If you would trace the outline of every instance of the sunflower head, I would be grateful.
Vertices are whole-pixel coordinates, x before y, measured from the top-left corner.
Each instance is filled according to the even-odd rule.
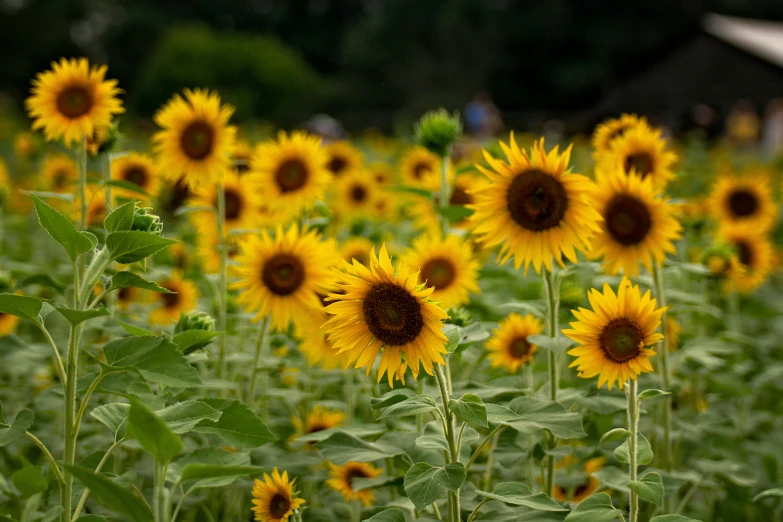
[[[473,192],[477,202],[467,207],[475,211],[469,219],[479,242],[488,249],[500,245],[499,262],[504,263],[513,256],[516,269],[523,265],[526,271],[531,264],[539,273],[542,265],[551,270],[553,259],[563,266],[563,256],[572,262],[577,262],[576,250],[587,250],[591,236],[600,230],[598,224],[601,218],[592,205],[591,197],[596,187],[586,176],[571,173],[568,164],[570,160],[570,147],[561,155],[557,147],[546,153],[543,139],[535,143],[530,152],[519,149],[512,132],[509,144],[500,143],[507,161],[499,160],[484,152],[489,168],[476,165],[489,179],[489,183]]]
[[[357,236],[353,236],[339,242],[340,257],[349,264],[356,260],[361,264],[368,267],[370,263],[370,252],[375,246],[373,242],[365,237]]]
[[[528,340],[529,336],[539,334],[543,331],[544,325],[540,320],[529,314],[524,316],[515,313],[510,315],[499,323],[499,328],[494,331],[493,335],[487,342],[485,346],[489,353],[489,359],[492,367],[501,367],[512,373],[516,372],[526,364],[532,364],[535,355],[539,347]]]
[[[259,228],[263,226],[259,221],[259,210],[261,206],[261,199],[259,194],[251,188],[246,176],[241,176],[230,170],[223,176],[222,186],[224,201],[225,229],[226,235],[233,230]],[[196,189],[189,203],[195,210],[189,214],[199,234],[217,237],[215,212],[219,207],[219,194],[217,185],[205,185]]]
[[[13,143],[14,150],[17,156],[18,157],[23,160],[28,160],[33,158],[38,152],[40,148],[40,145],[36,135],[30,132],[20,132],[15,137]]]
[[[73,185],[78,178],[79,173],[77,164],[68,156],[64,154],[55,154],[46,156],[43,160],[42,171],[43,180],[46,190],[59,193],[73,192]]]
[[[778,215],[778,208],[774,201],[771,185],[767,176],[763,174],[746,173],[742,176],[724,175],[719,178],[715,184],[710,197],[709,204],[711,213],[718,223],[720,231],[734,227],[745,227],[760,232],[768,231],[776,224]]]
[[[643,296],[638,286],[632,286],[629,280],[623,276],[617,294],[605,283],[603,293],[593,288],[588,294],[592,310],[581,308],[572,312],[578,321],[570,323],[571,329],[562,330],[564,334],[580,345],[567,352],[576,358],[569,367],[576,367],[580,378],[598,377],[599,388],[606,382],[610,391],[616,382],[621,390],[628,379],[636,379],[639,374],[654,371],[648,359],[656,353],[647,347],[663,339],[662,335],[657,332],[665,308],[657,308],[657,303],[648,290]]]
[[[363,160],[361,152],[347,141],[336,141],[330,143],[324,147],[327,157],[327,161],[326,166],[333,177],[338,178],[346,174],[354,173],[360,170]]]
[[[553,498],[559,501],[564,501],[569,500],[574,503],[580,503],[595,492],[601,485],[599,480],[591,475],[603,468],[606,461],[605,457],[596,457],[586,461],[582,469],[583,476],[583,480],[575,485],[568,488],[555,485],[553,489]]]
[[[233,164],[235,174],[242,175],[248,173],[250,168],[250,160],[252,153],[252,148],[248,142],[244,140],[237,139],[231,152],[231,157]]]
[[[642,123],[647,123],[646,119],[633,114],[622,114],[620,118],[611,118],[604,121],[595,128],[592,139],[595,160],[599,159],[602,155],[610,150],[615,140],[620,137],[628,130]]]
[[[120,141],[121,135],[116,121],[114,121],[107,127],[96,127],[91,134],[87,136],[86,143],[87,152],[93,157],[97,157],[101,154],[115,150]]]
[[[169,293],[155,293],[155,299],[156,307],[150,314],[150,320],[151,324],[167,325],[179,319],[181,314],[189,311],[195,308],[198,298],[198,291],[196,286],[190,281],[182,278],[181,274],[175,273],[168,278],[158,282],[159,285],[169,291]]]
[[[701,255],[701,262],[708,268],[711,277],[718,278],[724,278],[739,267],[739,261],[737,253],[732,245],[727,243],[715,243],[704,250]]]
[[[369,463],[355,462],[351,461],[342,466],[329,463],[331,469],[330,474],[330,478],[326,483],[332,488],[341,493],[347,502],[354,501],[360,501],[365,507],[369,507],[374,499],[374,493],[372,489],[357,490],[353,480],[359,479],[374,478],[381,474],[382,470]]]
[[[276,467],[271,475],[264,473],[263,481],[256,479],[252,490],[254,521],[259,522],[288,522],[290,518],[306,501],[296,497],[295,484],[296,479],[289,480],[287,470],[280,474]]]
[[[749,293],[760,287],[774,270],[775,266],[775,254],[774,247],[767,233],[757,231],[744,226],[733,228],[722,233],[721,239],[731,245],[736,256],[738,263],[727,273],[728,277],[724,282],[726,291],[735,290],[744,293]]]
[[[451,114],[443,108],[436,111],[431,111],[423,115],[419,122],[415,125],[415,138],[418,143],[425,148],[441,158],[448,156],[452,145],[462,132],[462,125],[458,113]]]
[[[620,170],[629,175],[633,173],[644,178],[650,178],[657,191],[663,189],[669,181],[675,177],[673,166],[677,159],[677,155],[668,149],[667,142],[661,135],[661,130],[653,128],[646,123],[640,122],[639,124],[627,129],[623,134],[612,141],[611,148],[599,158],[597,169],[609,172]]]
[[[345,414],[338,410],[331,410],[322,406],[315,406],[307,415],[304,424],[297,416],[291,419],[292,424],[298,433],[302,435],[307,435],[340,426],[345,423]]]
[[[441,165],[441,161],[440,157],[423,147],[419,146],[415,146],[408,151],[401,160],[401,177],[404,185],[429,188],[433,190],[438,187]]]
[[[373,206],[377,198],[376,193],[378,189],[371,179],[359,172],[349,174],[345,174],[338,180],[336,192],[335,212],[344,213],[349,216],[360,216],[365,217],[373,214],[375,210]]]
[[[146,232],[158,236],[162,234],[163,224],[158,215],[152,213],[152,208],[148,207],[139,207],[137,206],[134,213],[133,221],[130,230]]]
[[[144,197],[138,190],[133,190],[134,187],[138,187],[144,193],[152,197],[156,197],[160,186],[159,176],[153,158],[143,154],[135,153],[131,153],[113,160],[111,166],[111,175],[112,179],[130,185],[128,189],[120,189],[119,194],[127,199],[134,198],[138,199]]]

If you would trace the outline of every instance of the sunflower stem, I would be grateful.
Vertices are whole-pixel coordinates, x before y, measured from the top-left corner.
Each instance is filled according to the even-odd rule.
[[[669,365],[669,339],[667,329],[666,297],[664,280],[661,266],[657,262],[653,264],[653,269],[652,273],[655,293],[657,300],[657,305],[664,309],[661,319],[661,330],[663,338],[660,344],[659,357],[659,371],[661,372],[664,391],[669,391],[671,382],[671,377]],[[672,414],[672,406],[671,395],[664,397],[663,409],[664,439],[663,450],[661,458],[663,465],[663,469],[669,472],[672,468],[672,445],[671,436]]]
[[[261,322],[259,326],[259,335],[256,347],[254,361],[246,396],[246,403],[252,408],[254,403],[257,377],[260,370],[265,369],[258,366],[267,353],[269,344],[268,333],[269,333],[270,321],[269,317],[265,317]],[[262,393],[265,402],[266,389],[267,381],[265,373],[262,379]]]
[[[449,401],[449,392],[447,386],[448,382],[442,365],[434,364],[434,373],[439,387],[446,420],[446,439],[448,444],[451,463],[459,463],[459,451],[457,447],[455,433],[454,417],[451,412],[448,405]],[[452,522],[460,522],[460,492],[458,490],[453,492],[449,492],[449,496],[451,509],[450,517]]]
[[[549,336],[553,338],[557,336],[558,328],[559,297],[559,288],[553,261],[551,269],[544,269],[543,273],[544,277],[544,281],[545,293],[547,301],[547,332]],[[557,400],[559,383],[557,362],[557,354],[552,350],[548,350],[548,371],[550,394],[550,398],[553,402]],[[547,467],[545,494],[551,497],[554,485],[555,463],[554,455],[550,454],[547,457]],[[552,440],[553,446],[556,442],[556,439],[553,435]]]
[[[638,385],[636,379],[631,379],[627,386],[627,396],[628,402],[627,407],[629,435],[628,440],[629,470],[629,481],[637,481],[638,461],[637,462],[639,408],[638,397],[637,399]],[[637,522],[639,510],[639,501],[637,493],[631,489],[630,494],[630,507],[629,522]]]
[[[448,174],[450,158],[450,154],[447,152],[441,159],[440,185],[439,194],[439,199],[438,203],[440,208],[447,208],[449,205],[451,194],[451,188],[449,183]],[[441,218],[444,238],[449,233],[449,222],[445,215],[440,215]]]
[[[85,230],[87,221],[87,209],[86,188],[87,166],[87,157],[86,134],[81,138],[82,140],[78,152],[78,158],[79,174],[78,187],[81,211],[80,220],[80,228]]]
[[[220,274],[218,303],[219,309],[218,318],[219,324],[218,329],[223,332],[220,337],[218,367],[217,368],[217,378],[222,380],[225,371],[228,333],[227,306],[228,293],[227,282],[227,252],[225,222],[225,192],[222,180],[217,183],[217,203],[218,205],[216,219],[217,220],[218,246],[220,257]]]

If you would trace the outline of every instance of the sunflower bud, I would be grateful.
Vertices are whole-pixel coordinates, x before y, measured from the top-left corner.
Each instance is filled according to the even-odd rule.
[[[463,327],[467,325],[472,321],[472,317],[469,311],[462,307],[454,307],[447,310],[449,317],[446,322],[458,326]]]
[[[175,334],[187,331],[193,330],[214,331],[215,327],[215,321],[208,313],[200,311],[193,311],[182,314],[175,326],[174,332]]]
[[[701,257],[701,262],[709,269],[711,277],[722,277],[726,275],[731,266],[732,258],[736,258],[736,253],[730,245],[724,244],[716,244],[705,249]]]
[[[416,139],[419,144],[434,153],[443,158],[449,155],[451,147],[461,133],[462,129],[462,125],[458,113],[450,114],[444,108],[437,111],[431,111],[425,114],[416,125],[415,132]]]
[[[150,233],[156,235],[161,235],[163,226],[163,224],[158,216],[151,213],[152,209],[148,207],[139,207],[141,208],[136,208],[131,229],[135,231],[141,231]]]

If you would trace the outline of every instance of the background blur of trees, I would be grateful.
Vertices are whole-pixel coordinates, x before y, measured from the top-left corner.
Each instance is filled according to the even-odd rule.
[[[542,2],[527,0],[0,0],[0,90],[12,96],[19,111],[33,75],[61,56],[88,56],[94,61],[110,63],[110,76],[120,79],[131,115],[147,118],[174,92],[184,87],[217,87],[226,99],[237,106],[237,120],[264,119],[283,126],[301,122],[314,112],[326,112],[344,120],[351,129],[373,125],[388,129],[395,121],[409,119],[434,106],[460,108],[479,90],[487,90],[504,113],[577,109],[590,103],[604,90],[698,29],[704,12],[783,20],[782,0],[549,0]]]

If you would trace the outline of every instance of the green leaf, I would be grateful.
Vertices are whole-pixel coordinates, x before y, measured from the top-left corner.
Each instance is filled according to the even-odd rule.
[[[567,412],[561,404],[532,397],[518,397],[509,404],[510,408],[521,416],[521,420],[503,423],[522,433],[533,434],[545,428],[558,438],[569,439],[586,437],[582,424],[582,416],[575,412]]]
[[[645,465],[652,462],[654,455],[650,443],[643,435],[639,434],[638,440],[637,459],[639,465]],[[614,450],[614,455],[617,460],[623,463],[629,463],[628,443],[627,439],[624,443]]]
[[[659,398],[670,395],[672,393],[656,389],[649,389],[645,390],[638,395],[638,400],[641,401],[649,399]]]
[[[451,463],[444,467],[435,467],[425,462],[420,462],[409,468],[405,476],[404,483],[404,490],[417,509],[421,510],[445,496],[446,491],[456,491],[461,487],[466,477],[465,467],[460,463]]]
[[[607,415],[627,410],[627,399],[624,397],[604,395],[595,395],[593,396],[576,396],[574,400],[581,406],[600,415]]]
[[[109,429],[113,433],[115,443],[125,436],[125,427],[127,420],[130,405],[123,403],[110,403],[95,408],[90,412],[90,416],[96,419]]]
[[[42,300],[34,297],[24,296],[8,293],[0,293],[0,313],[12,315],[26,319],[40,325],[42,320],[40,315],[43,304]]]
[[[114,209],[104,220],[104,228],[109,232],[127,231],[131,230],[135,212],[136,202],[132,200]]]
[[[232,483],[238,479],[250,475],[256,475],[262,472],[264,468],[257,466],[229,466],[217,464],[212,464],[192,463],[185,466],[182,472],[182,481],[195,481],[192,487],[197,489],[204,488],[224,487]]]
[[[527,341],[543,349],[557,353],[563,352],[575,342],[561,334],[556,337],[552,337],[540,334],[536,334],[527,336]]]
[[[616,428],[604,433],[604,434],[599,441],[598,448],[609,442],[614,441],[627,439],[631,433],[627,430],[623,428]]]
[[[117,321],[121,327],[129,334],[133,336],[154,336],[154,333],[151,331],[128,323],[118,320]]]
[[[172,339],[172,340],[183,354],[187,355],[200,348],[204,347],[214,338],[219,336],[223,333],[221,332],[202,330],[188,330],[175,334]]]
[[[91,319],[110,315],[110,312],[104,307],[96,308],[88,310],[78,310],[66,307],[56,306],[56,310],[72,325],[74,326]]]
[[[459,326],[451,324],[447,324],[443,326],[443,332],[447,339],[447,342],[445,347],[448,353],[454,353],[457,349],[459,345],[460,339]]]
[[[177,243],[177,241],[142,231],[122,231],[120,232],[113,232],[108,235],[106,239],[106,245],[111,254],[111,259],[123,264],[128,264],[140,261],[164,249],[168,246]]]
[[[154,282],[148,280],[134,273],[126,271],[121,271],[112,276],[108,287],[108,291],[123,288],[137,288],[149,290],[160,293],[175,293],[168,289],[161,286]]]
[[[94,515],[83,515],[85,516],[80,516],[77,520],[77,522],[107,522],[105,521],[109,520],[102,516]]]
[[[434,398],[428,395],[418,395],[409,398],[401,402],[392,405],[385,410],[379,419],[398,416],[411,416],[421,414],[426,414],[435,411],[437,408]]]
[[[17,413],[15,420],[9,428],[0,429],[0,448],[14,442],[20,438],[32,427],[34,420],[34,413],[29,409],[23,409]]]
[[[497,484],[493,492],[489,492],[478,490],[474,491],[477,495],[516,506],[525,506],[535,510],[555,512],[560,511],[568,511],[568,509],[562,506],[554,500],[542,493],[537,494],[533,494],[529,487],[522,483],[508,482]]]
[[[490,403],[485,405],[487,412],[487,419],[489,423],[494,423],[514,421],[523,419],[521,416],[510,409],[506,407]]]
[[[450,400],[448,404],[449,408],[458,420],[482,427],[488,427],[487,408],[482,399],[478,395],[468,393],[463,395],[460,399],[454,400]]]
[[[406,518],[404,513],[401,509],[397,508],[391,508],[378,513],[367,519],[364,519],[363,522],[406,522]]]
[[[414,395],[413,390],[406,388],[393,390],[377,398],[371,398],[370,401],[372,408],[377,409],[383,408],[403,401]]]
[[[628,473],[615,466],[607,466],[591,474],[601,483],[602,486],[627,494],[629,494],[629,490],[627,485],[628,481]]]
[[[51,288],[55,290],[59,293],[63,293],[67,286],[55,280],[50,274],[45,273],[29,274],[20,280],[19,287],[25,287],[31,285],[39,285]]]
[[[0,402],[0,423],[6,424],[4,423],[6,423],[4,415],[4,409],[2,405],[2,402]]]
[[[354,478],[352,484],[352,489],[355,491],[359,491],[375,489],[386,486],[392,486],[397,487],[403,484],[404,477],[400,476],[391,476],[382,475],[372,478]]]
[[[47,231],[52,238],[64,247],[72,261],[80,255],[93,249],[95,245],[90,237],[78,231],[72,221],[38,197],[34,195],[32,195],[41,226]]]
[[[201,379],[197,371],[179,351],[176,345],[164,337],[154,336],[138,336],[114,340],[105,345],[104,352],[108,365],[115,367],[132,367],[137,369],[147,380],[170,387],[183,388],[201,385]]]
[[[111,509],[129,517],[135,522],[153,522],[153,515],[146,503],[128,488],[122,486],[100,474],[96,474],[91,470],[77,465],[64,465],[68,470],[81,482],[104,504]]]
[[[664,487],[661,475],[655,472],[651,472],[643,477],[641,481],[629,481],[628,486],[631,490],[636,492],[641,499],[661,507],[663,506],[664,494]]]
[[[103,185],[106,185],[119,188],[137,193],[146,196],[151,196],[147,191],[137,184],[130,181],[124,180],[110,180],[104,182]]]
[[[166,464],[174,457],[180,454],[183,450],[183,442],[166,423],[165,421],[134,398],[131,402],[128,418],[128,435],[136,439],[144,449],[148,451],[159,464]]]
[[[431,200],[433,193],[430,191],[422,188],[411,186],[396,186],[388,188],[392,192],[397,192],[414,194]]]
[[[380,442],[370,443],[343,431],[337,431],[325,439],[315,444],[327,460],[339,465],[345,465],[348,461],[365,462],[371,462],[403,454],[402,449]]]
[[[221,412],[204,402],[193,400],[190,400],[178,403],[156,412],[156,413],[171,429],[175,434],[181,434],[189,432],[200,422],[205,419],[216,421],[221,417]]]
[[[464,327],[459,327],[458,331],[460,336],[459,341],[460,346],[476,342],[480,342],[489,338],[490,334],[482,323],[476,322]]]
[[[415,441],[416,445],[422,448],[429,449],[435,449],[449,452],[449,447],[443,429],[443,424],[439,421],[432,421],[427,423],[422,434]]]
[[[227,401],[227,407],[216,407],[223,412],[217,421],[207,419],[203,420],[193,429],[197,432],[215,434],[233,446],[240,447],[257,448],[277,439],[262,420],[258,417],[245,405],[237,401]],[[214,408],[217,403],[201,400]]]
[[[473,210],[461,205],[450,205],[445,207],[436,207],[437,212],[451,223],[456,223],[464,220],[473,214]]]
[[[693,519],[680,515],[668,514],[670,515],[662,515],[651,518],[649,522],[702,522],[701,520]]]
[[[764,498],[773,497],[783,497],[783,488],[774,488],[763,491],[755,496],[752,501],[755,502]]]
[[[47,481],[38,467],[29,465],[18,470],[12,474],[11,479],[13,484],[25,497],[29,497],[35,494],[44,492],[47,488]]]
[[[621,512],[613,506],[610,495],[603,493],[597,493],[584,500],[565,518],[565,522],[612,522],[621,518]]]

